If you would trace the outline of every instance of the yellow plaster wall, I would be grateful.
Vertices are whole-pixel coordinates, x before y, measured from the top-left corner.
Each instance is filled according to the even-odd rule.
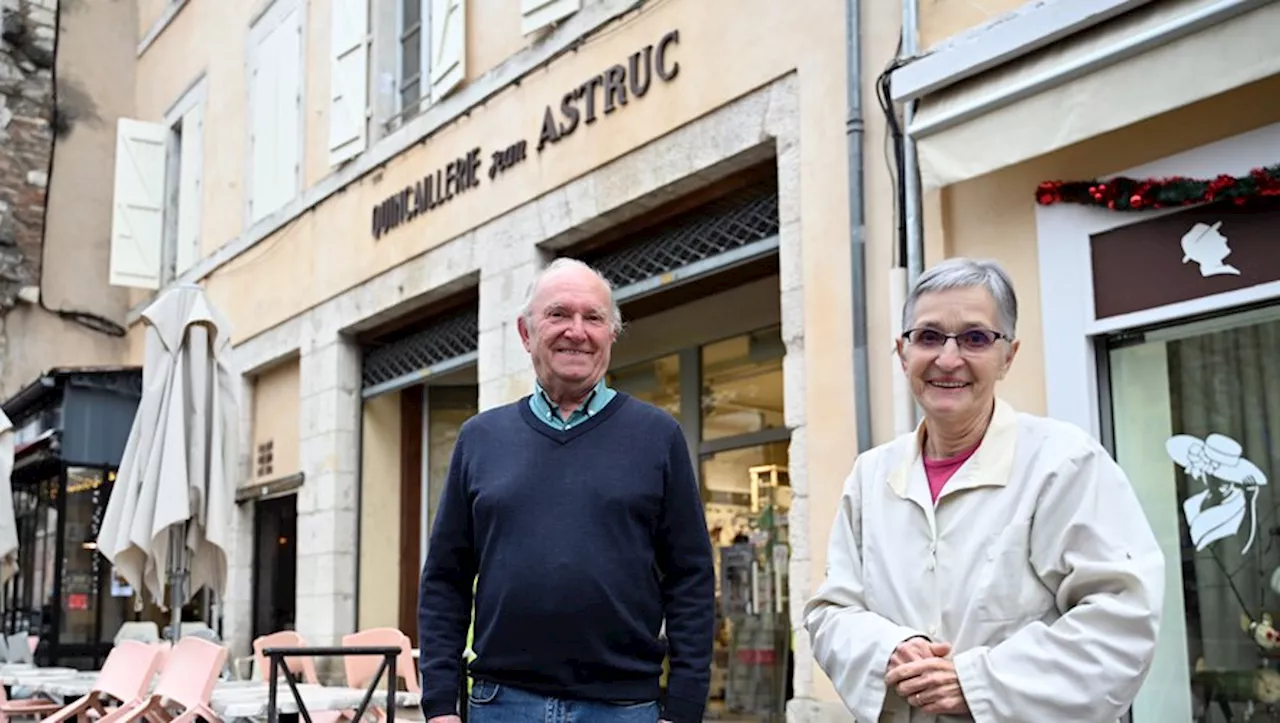
[[[262,482],[287,476],[301,471],[299,463],[300,403],[300,366],[298,358],[294,358],[265,370],[255,377],[252,399],[252,432],[253,446],[247,452],[251,459],[250,480],[244,481]],[[270,474],[258,476],[258,446],[268,441],[272,442],[272,462]]]
[[[925,50],[950,37],[988,22],[1025,4],[1025,0],[914,0],[918,3],[919,33],[920,49]],[[903,0],[889,3],[900,13]]]
[[[467,0],[468,21],[465,83],[471,83],[499,65],[517,52],[530,45],[539,36],[535,34],[526,38],[521,32],[520,0]],[[589,2],[583,2],[584,9]]]

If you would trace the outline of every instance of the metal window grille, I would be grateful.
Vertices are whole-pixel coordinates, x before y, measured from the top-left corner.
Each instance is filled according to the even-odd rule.
[[[780,229],[777,188],[773,182],[758,184],[705,204],[689,214],[657,227],[638,242],[619,249],[606,249],[601,255],[583,259],[593,265],[618,289],[688,266],[778,234]]]
[[[444,362],[478,350],[478,311],[471,308],[442,318],[428,327],[403,338],[366,351],[362,371],[363,385],[366,389],[437,365]]]

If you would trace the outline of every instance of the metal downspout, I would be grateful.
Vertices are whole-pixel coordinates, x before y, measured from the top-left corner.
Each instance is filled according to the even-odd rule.
[[[861,99],[861,85],[860,0],[846,0],[846,65],[847,106],[846,133],[847,139],[852,309],[854,396],[857,449],[859,454],[872,447],[869,371],[865,245],[864,171],[863,150],[864,128]]]
[[[901,210],[906,236],[905,260],[905,277],[899,294],[894,295],[899,298],[898,314],[901,319],[901,305],[924,271],[924,248],[920,176],[916,144],[911,132],[914,117],[915,99],[904,103],[902,129],[902,166],[903,206]],[[902,13],[901,56],[908,61],[918,55],[918,0],[903,0]],[[895,425],[900,433],[915,427],[920,418],[920,412],[903,379],[895,393]],[[901,326],[900,320],[893,326]]]
[[[916,144],[911,132],[914,117],[915,101],[911,100],[903,105],[903,169],[905,190],[903,211],[907,236],[907,289],[912,288],[923,270],[924,261],[921,190]],[[918,0],[903,0],[902,25],[902,56],[908,60],[918,55]]]

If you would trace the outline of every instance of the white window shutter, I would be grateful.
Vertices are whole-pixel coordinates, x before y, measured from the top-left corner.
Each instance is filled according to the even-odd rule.
[[[178,206],[177,211],[175,261],[175,274],[181,274],[197,262],[201,256],[200,234],[202,199],[203,143],[203,103],[198,103],[183,115],[181,126],[181,139],[179,151]]]
[[[521,25],[522,33],[528,35],[546,26],[568,17],[581,9],[582,0],[521,0],[522,21]]]
[[[366,116],[368,73],[368,58],[366,46],[368,31],[369,9],[368,0],[331,0],[331,94],[329,110],[330,133],[329,142],[329,165],[336,165],[358,155],[366,147]]]
[[[161,284],[165,187],[166,149],[169,131],[165,126],[124,118],[118,120],[117,133],[110,257],[109,280],[110,285],[158,290]]]
[[[253,146],[251,177],[251,222],[257,222],[275,212],[298,194],[301,157],[300,141],[303,130],[301,126],[302,49],[300,16],[296,4],[282,11],[282,16],[262,37],[255,50],[255,60],[251,80],[251,130]]]
[[[277,69],[271,66],[267,43],[259,47],[258,61],[251,75],[251,127],[252,157],[250,198],[251,222],[257,222],[274,210],[272,206],[277,146],[275,135],[277,110],[275,91]]]
[[[285,18],[276,32],[280,37],[276,46],[275,61],[278,71],[277,97],[280,105],[277,113],[275,135],[278,148],[277,167],[279,182],[276,209],[295,197],[299,190],[301,140],[303,136],[301,98],[303,71],[300,15],[296,8]]]
[[[431,95],[432,102],[437,102],[462,82],[465,76],[466,34],[466,0],[431,0],[430,33],[430,43],[432,59],[430,71]]]

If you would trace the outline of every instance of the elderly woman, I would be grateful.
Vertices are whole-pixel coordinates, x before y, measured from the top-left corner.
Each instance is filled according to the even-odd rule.
[[[996,396],[996,384],[1008,373],[1018,351],[1016,297],[1006,273],[993,262],[951,259],[923,273],[907,300],[897,353],[925,419],[916,431],[859,455],[845,484],[829,545],[826,581],[804,611],[817,661],[858,721],[921,721],[935,719],[1096,723],[1116,721],[1128,709],[1151,665],[1162,611],[1164,558],[1126,476],[1099,443],[1074,426],[1018,412]]]

